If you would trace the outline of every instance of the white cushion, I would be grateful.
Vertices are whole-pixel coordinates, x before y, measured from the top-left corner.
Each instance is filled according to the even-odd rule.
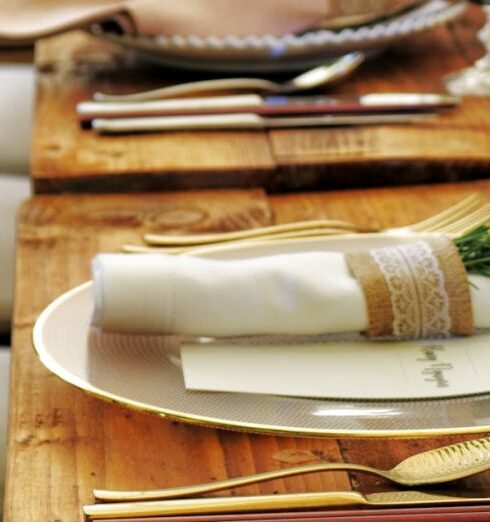
[[[14,262],[16,216],[20,203],[30,195],[30,183],[28,177],[0,174],[0,332],[4,332],[8,331],[12,311],[13,297]]]
[[[34,73],[33,66],[28,64],[0,64],[0,172],[23,173],[29,173],[29,156],[34,84]]]
[[[9,369],[10,359],[10,350],[6,349],[6,347],[0,347],[0,514],[2,513],[4,490],[5,467],[6,455],[7,422],[8,404]]]

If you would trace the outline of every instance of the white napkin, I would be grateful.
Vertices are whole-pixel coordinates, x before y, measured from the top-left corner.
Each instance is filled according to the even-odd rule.
[[[343,0],[130,0],[16,0],[3,2],[0,11],[0,43],[28,42],[38,38],[77,28],[84,28],[98,22],[116,22],[123,32],[139,36],[176,35],[206,37],[213,36],[221,38],[231,35],[241,37],[252,35],[284,35],[303,31],[320,26],[343,26],[359,23],[366,23],[379,17],[392,15],[406,7],[419,3],[424,0],[376,0],[348,2]]]
[[[3,2],[0,12],[0,41],[17,42],[28,41],[71,29],[88,27],[93,23],[115,21],[125,33],[143,36],[166,35],[191,35],[205,37],[213,36],[282,35],[303,31],[316,26],[324,19],[339,15],[339,0],[334,0],[332,5],[326,0],[229,0],[21,0]],[[372,11],[354,6],[353,12],[369,15]],[[397,2],[414,0],[391,0]],[[382,13],[386,12],[383,4]]]
[[[122,2],[122,11],[115,19],[124,31],[142,36],[167,35],[192,35],[202,37],[214,36],[222,38],[232,35],[236,37],[245,37],[251,35],[282,35],[298,33],[319,27],[342,27],[371,22],[381,17],[391,16],[407,8],[423,2],[423,0],[372,0],[360,2],[347,2],[343,0],[162,0],[130,0]]]
[[[231,35],[241,37],[249,35],[280,35],[299,32],[314,27],[333,13],[329,2],[325,0],[262,0],[133,0],[124,2],[124,12],[128,14],[136,35],[192,35],[206,37],[212,35],[220,37]]]
[[[332,252],[309,252],[271,256],[242,260],[212,260],[188,256],[177,257],[160,254],[99,254],[93,261],[94,297],[95,301],[94,324],[106,331],[157,334],[170,334],[214,337],[269,334],[312,335],[353,332],[361,332],[366,329],[368,321],[366,304],[361,289],[347,267],[343,254]],[[476,328],[490,328],[490,278],[470,275],[469,279],[472,284],[470,289]]]

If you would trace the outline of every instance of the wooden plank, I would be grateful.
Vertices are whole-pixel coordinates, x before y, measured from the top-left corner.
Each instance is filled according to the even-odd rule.
[[[177,74],[136,59],[134,54],[126,49],[104,42],[80,32],[73,32],[43,40],[36,47],[36,62],[38,70],[37,98],[32,150],[32,178],[36,192],[85,191],[95,192],[151,190],[157,188],[174,189],[260,186],[263,175],[272,169],[274,163],[266,134],[262,132],[182,132],[116,137],[98,137],[92,131],[80,129],[74,109],[77,102],[91,97],[94,90],[132,90],[141,90],[166,83]]]
[[[444,112],[433,121],[420,124],[345,128],[331,132],[320,129],[305,129],[300,133],[294,130],[274,130],[270,135],[272,149],[278,165],[279,176],[274,190],[284,190],[293,186],[297,189],[341,187],[376,186],[487,177],[490,155],[490,100],[484,97],[467,97],[456,110]],[[334,93],[360,95],[372,92],[436,92],[443,89],[442,79],[447,74],[467,67],[484,52],[476,38],[475,31],[482,23],[481,12],[475,8],[469,10],[466,16],[446,26],[440,27],[401,42],[363,66],[347,81],[337,86]]]
[[[358,225],[374,229],[388,228],[402,226],[419,221],[455,204],[477,191],[490,198],[489,184],[485,181],[452,184],[428,185],[415,185],[407,187],[364,189],[334,192],[334,193],[317,191],[298,194],[270,195],[268,200],[276,222],[286,222],[320,218],[346,220]]]
[[[23,207],[20,217],[17,266],[16,305],[14,323],[7,494],[4,513],[6,522],[79,521],[81,505],[92,502],[91,490],[96,487],[125,488],[152,488],[193,483],[252,473],[286,465],[290,462],[317,459],[337,460],[341,458],[336,441],[269,437],[208,429],[169,421],[156,416],[140,413],[88,396],[49,373],[36,358],[31,343],[32,326],[38,314],[55,296],[89,278],[89,260],[96,252],[116,250],[124,242],[137,242],[144,230],[173,232],[222,230],[263,225],[271,223],[271,214],[263,193],[259,190],[250,192],[228,191],[141,195],[37,196]],[[292,489],[296,491],[349,488],[346,474],[336,473],[284,480],[240,489],[244,493],[255,494]]]
[[[32,326],[40,311],[56,296],[89,278],[89,260],[95,252],[116,250],[121,243],[138,240],[145,230],[186,231],[224,230],[268,224],[274,215],[277,222],[324,216],[353,220],[362,225],[386,226],[406,223],[451,204],[468,193],[480,192],[490,198],[490,182],[383,190],[332,192],[266,198],[262,192],[192,192],[169,194],[58,196],[37,196],[24,205],[20,217],[17,257],[9,445],[5,522],[80,521],[80,505],[92,502],[91,488],[152,488],[188,484],[268,470],[315,459],[348,461],[390,467],[409,454],[463,438],[379,440],[341,440],[266,436],[192,426],[133,411],[86,395],[49,373],[36,358],[31,345]],[[346,489],[351,487],[345,473],[323,473],[246,487],[236,491],[245,494]],[[454,493],[476,483],[484,495],[490,493],[490,472],[452,486]],[[358,476],[353,483],[366,491],[393,488],[388,483]]]
[[[486,178],[490,164],[490,100],[483,98],[466,98],[460,107],[424,124],[326,129],[283,129],[268,133],[236,131],[206,132],[182,132],[97,138],[90,130],[79,129],[74,110],[75,102],[90,98],[95,90],[129,92],[197,78],[195,74],[167,69],[147,63],[135,53],[75,32],[40,41],[37,46],[38,87],[35,125],[32,149],[32,178],[36,192],[93,192],[226,187],[263,187],[272,192],[302,189],[371,186]],[[330,94],[357,94],[388,91],[441,91],[441,79],[445,74],[466,66],[483,52],[475,34],[482,21],[481,12],[474,6],[465,16],[450,24],[413,36],[366,63],[348,80],[324,91]]]

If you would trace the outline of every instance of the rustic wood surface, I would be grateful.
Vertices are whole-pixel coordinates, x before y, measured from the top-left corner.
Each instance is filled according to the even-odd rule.
[[[467,98],[458,109],[443,113],[435,122],[422,124],[330,129],[287,129],[270,131],[176,132],[118,137],[100,137],[79,127],[74,110],[75,102],[90,98],[94,91],[127,92],[205,77],[201,74],[167,69],[143,61],[135,53],[75,32],[40,41],[36,49],[38,76],[36,119],[32,149],[32,176],[36,193],[115,191],[200,188],[264,187],[269,191],[286,191],[298,189],[373,186],[479,178],[487,176],[490,165],[490,100],[483,98]],[[442,89],[441,79],[445,74],[469,65],[484,52],[474,33],[483,22],[478,8],[472,7],[465,16],[450,24],[418,35],[395,45],[377,58],[365,64],[346,81],[324,91],[333,94],[348,94],[391,91],[438,91]]]
[[[89,260],[97,251],[114,251],[124,242],[137,242],[144,231],[188,232],[230,230],[322,216],[352,220],[360,225],[381,226],[403,225],[438,211],[474,192],[480,192],[490,198],[490,181],[378,190],[310,193],[267,197],[262,190],[240,191],[179,192],[171,194],[81,195],[36,196],[24,205],[20,214],[16,274],[16,298],[14,324],[9,444],[5,522],[81,522],[81,505],[93,502],[92,488],[142,489],[188,484],[252,473],[318,459],[354,462],[388,468],[415,452],[458,441],[472,436],[422,439],[346,439],[281,437],[233,432],[189,425],[134,411],[87,395],[50,374],[36,358],[31,342],[32,327],[41,310],[57,296],[89,278]],[[336,472],[297,477],[237,489],[236,493],[251,494],[357,488],[364,492],[387,490],[393,487],[383,480],[365,475]],[[482,494],[490,494],[490,476],[489,472],[451,484],[454,492],[470,487],[479,488]]]

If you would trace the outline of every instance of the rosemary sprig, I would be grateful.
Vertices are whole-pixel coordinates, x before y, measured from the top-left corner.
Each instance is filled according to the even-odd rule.
[[[490,225],[483,225],[468,233],[454,240],[455,243],[467,272],[477,274],[488,277],[490,277]]]

